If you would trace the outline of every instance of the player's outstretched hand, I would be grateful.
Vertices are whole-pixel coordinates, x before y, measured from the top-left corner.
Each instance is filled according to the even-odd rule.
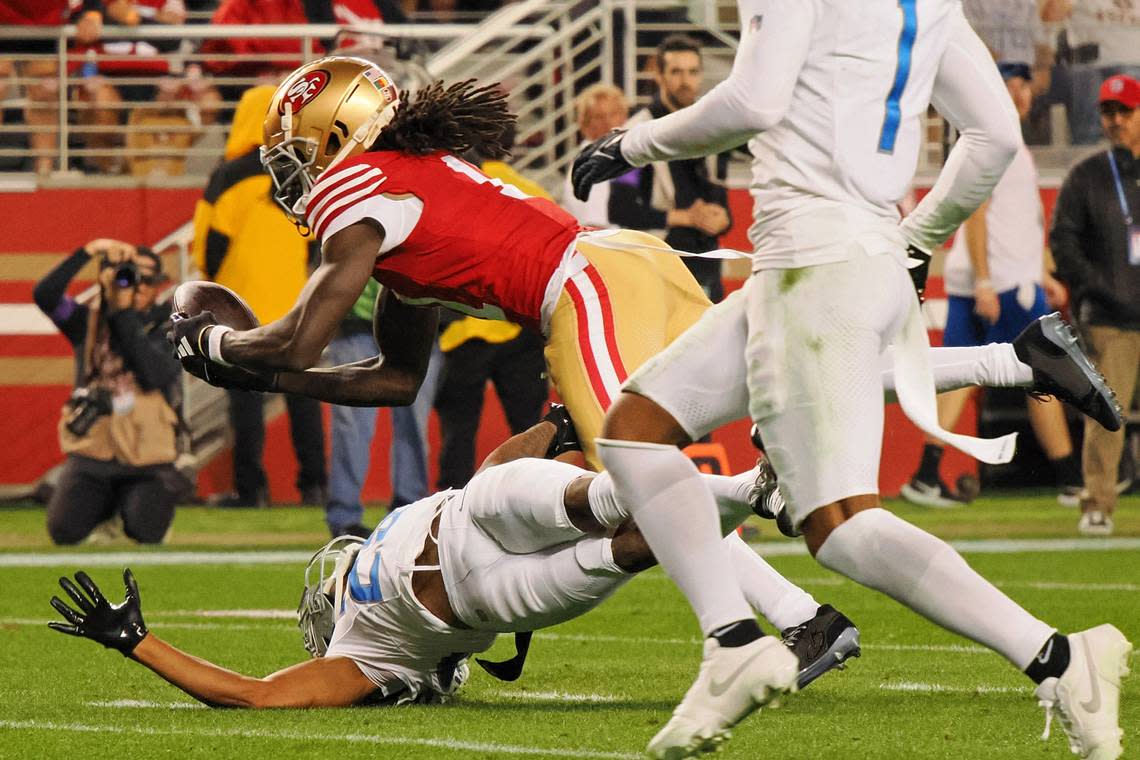
[[[921,305],[924,301],[924,296],[931,258],[931,254],[921,250],[912,245],[908,245],[906,264]]]
[[[210,333],[219,323],[211,311],[203,311],[192,317],[182,312],[176,312],[171,315],[171,329],[165,335],[173,347],[175,357],[181,360],[194,356],[209,359],[213,358],[210,353],[211,349],[209,338]]]
[[[610,180],[625,174],[633,168],[622,155],[620,148],[626,129],[614,129],[583,148],[573,161],[571,179],[575,197],[582,201],[588,200],[591,185]]]
[[[51,605],[66,619],[67,623],[53,621],[47,624],[51,628],[65,634],[88,638],[128,656],[149,633],[141,614],[138,586],[130,569],[125,569],[123,575],[126,596],[123,602],[116,605],[110,604],[98,587],[85,572],[79,571],[74,575],[79,587],[66,576],[59,578],[59,584],[79,609],[75,610],[55,595],[50,599]]]

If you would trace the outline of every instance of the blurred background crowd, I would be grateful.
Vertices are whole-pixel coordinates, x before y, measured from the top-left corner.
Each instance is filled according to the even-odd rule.
[[[0,0],[0,196],[20,194],[22,231],[1,244],[0,310],[7,310],[0,357],[12,406],[59,405],[61,378],[44,372],[52,339],[76,361],[58,429],[58,449],[10,468],[2,487],[15,495],[38,483],[53,541],[76,544],[105,528],[144,542],[162,541],[177,504],[203,499],[222,508],[294,502],[323,506],[331,533],[364,532],[362,502],[379,499],[399,507],[438,488],[463,486],[484,450],[480,425],[493,416],[496,434],[525,429],[541,417],[549,397],[539,340],[513,324],[456,316],[445,319],[431,371],[416,404],[403,410],[324,409],[312,400],[212,389],[181,377],[158,343],[169,285],[192,276],[215,280],[242,294],[263,323],[289,309],[318,253],[269,200],[270,182],[257,161],[261,120],[275,84],[299,63],[333,51],[377,60],[408,91],[438,78],[501,81],[520,117],[515,156],[508,163],[465,156],[491,176],[560,202],[584,225],[648,230],[680,249],[746,248],[748,151],[647,166],[595,189],[587,204],[572,199],[565,176],[576,147],[628,122],[659,117],[693,103],[728,71],[738,28],[734,4],[719,2],[500,2],[496,0]],[[1140,12],[1140,0],[963,0],[966,14],[993,54],[1019,113],[1029,150],[936,264],[928,311],[932,337],[958,346],[1001,340],[1047,310],[1065,309],[1129,412],[1133,405],[1140,362]],[[1111,435],[1084,424],[1060,405],[989,392],[942,399],[943,423],[992,434],[1019,427],[1031,432],[1015,465],[980,472],[984,484],[1056,488],[1061,503],[1081,507],[1081,533],[1111,534],[1113,511],[1134,480],[1135,426]],[[887,444],[897,471],[884,474],[884,491],[935,508],[961,505],[977,494],[977,468],[910,432]],[[366,291],[327,352],[327,362],[344,363],[374,355],[369,316],[375,293]],[[956,135],[932,110],[915,185],[916,196],[929,186]],[[717,261],[685,260],[714,302],[747,276]],[[279,451],[267,426],[284,408],[291,446]],[[716,461],[733,469],[753,456],[745,438]],[[107,206],[106,194],[140,187],[144,203]],[[295,488],[275,487],[274,471],[285,468]],[[12,408],[9,435],[31,418]],[[386,470],[379,492],[370,470]]]

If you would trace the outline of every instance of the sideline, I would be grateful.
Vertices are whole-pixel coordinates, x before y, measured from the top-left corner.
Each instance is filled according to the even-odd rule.
[[[104,567],[182,565],[280,565],[305,563],[312,557],[312,552],[280,550],[222,551],[121,551],[102,553],[72,552],[43,552],[27,553],[11,552],[0,554],[0,567]],[[1132,537],[1100,538],[998,539],[958,540],[947,542],[963,554],[1012,554],[1038,552],[1085,552],[1127,550],[1140,550],[1140,538]],[[803,542],[769,542],[750,544],[762,557],[808,556]]]
[[[233,729],[198,729],[171,727],[156,728],[116,725],[100,725],[32,720],[0,720],[0,729],[42,731],[61,731],[123,735],[166,736],[186,736],[210,738],[247,738],[310,742],[351,743],[384,746],[423,747],[444,750],[527,756],[588,758],[598,760],[641,760],[643,754],[600,751],[571,747],[537,747],[469,741],[451,738],[420,738],[350,734],[327,734],[304,732],[258,730],[249,728]]]

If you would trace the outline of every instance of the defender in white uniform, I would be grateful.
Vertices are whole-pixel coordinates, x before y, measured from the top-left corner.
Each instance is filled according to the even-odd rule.
[[[314,658],[260,679],[243,676],[177,650],[146,630],[133,577],[126,571],[127,600],[112,607],[85,572],[59,581],[79,610],[53,597],[52,604],[68,622],[51,624],[63,633],[90,638],[131,657],[211,707],[330,707],[370,704],[435,703],[454,693],[468,678],[467,656],[488,649],[500,632],[524,633],[563,622],[593,609],[638,572],[655,564],[651,552],[636,528],[620,515],[609,477],[556,461],[525,457],[549,450],[556,427],[545,421],[505,443],[464,489],[440,492],[389,514],[366,541],[345,535],[318,550],[308,567],[298,616],[306,647]],[[759,468],[737,476],[707,476],[716,495],[726,537],[722,546],[737,573],[762,576],[784,586],[780,594],[767,587],[755,603],[767,617],[800,621],[825,607],[783,579],[731,531],[774,491],[769,469]],[[803,630],[792,625],[797,635],[769,641],[784,651],[794,670],[804,656],[801,676],[814,678],[836,665],[836,654],[801,641]],[[858,630],[834,610],[823,618],[833,625],[846,622],[844,656],[858,655]],[[504,663],[482,663],[494,676],[510,680],[521,672],[524,649],[519,657]],[[611,517],[627,523],[608,537]]]
[[[1037,681],[1040,701],[1060,714],[1074,748],[1087,758],[1119,756],[1118,689],[1131,646],[1114,627],[1105,625],[1066,638],[1029,614],[969,568],[951,547],[880,508],[877,487],[883,415],[879,356],[895,342],[898,398],[910,418],[929,433],[989,462],[1005,461],[1012,453],[1012,439],[986,441],[951,435],[937,426],[925,332],[907,263],[923,261],[988,195],[1021,145],[1017,119],[991,57],[952,0],[743,0],[739,5],[743,33],[731,75],[695,105],[589,145],[574,162],[574,190],[584,196],[591,184],[636,165],[717,152],[749,141],[753,156],[753,274],[743,299],[719,305],[664,352],[631,376],[608,416],[597,451],[661,564],[688,597],[708,638],[701,673],[670,721],[649,746],[656,757],[683,757],[716,747],[732,724],[788,688],[760,651],[740,591],[715,579],[723,576],[712,499],[672,445],[699,436],[739,411],[740,394],[708,377],[726,353],[744,351],[748,377],[719,380],[747,386],[748,410],[763,434],[794,522],[802,527],[809,549],[822,564],[898,600],[941,625],[995,649]],[[932,191],[900,225],[896,208],[917,166],[923,115],[932,103],[962,134]],[[1061,355],[1069,337],[1057,330],[1051,339]],[[734,328],[741,310],[746,313],[745,343]],[[1104,698],[1082,703],[1077,695],[1095,691]]]

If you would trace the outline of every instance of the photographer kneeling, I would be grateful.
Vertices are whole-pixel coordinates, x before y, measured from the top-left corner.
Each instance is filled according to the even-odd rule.
[[[156,305],[157,285],[164,281],[159,257],[149,249],[114,240],[97,239],[80,248],[48,273],[34,288],[34,301],[72,344],[76,359],[75,391],[63,409],[59,429],[60,448],[66,457],[61,476],[47,507],[47,528],[56,544],[79,544],[98,524],[119,514],[126,535],[141,543],[161,543],[172,520],[178,476],[173,464],[176,457],[177,415],[171,403],[179,377],[179,364],[170,354],[162,326],[169,321],[169,308]],[[100,294],[87,305],[65,295],[70,282],[92,257],[99,257],[98,281]]]

